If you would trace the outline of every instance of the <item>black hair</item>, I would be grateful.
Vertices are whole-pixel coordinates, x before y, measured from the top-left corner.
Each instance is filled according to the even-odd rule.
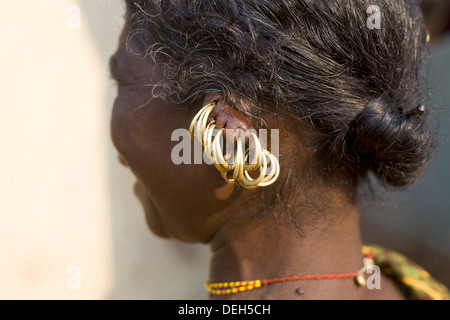
[[[264,108],[272,107],[310,123],[317,133],[318,139],[316,144],[326,167],[332,172],[336,168],[345,167],[349,174],[358,178],[363,177],[370,170],[389,185],[404,186],[414,181],[423,169],[431,153],[435,136],[427,123],[427,116],[410,112],[421,102],[422,70],[427,44],[427,35],[419,2],[415,0],[147,0],[133,2],[130,18],[133,31],[131,37],[139,40],[145,48],[145,55],[164,70],[164,81],[160,84],[161,95],[178,104],[193,103],[210,92],[221,92],[228,101],[239,107],[239,101],[246,100],[252,108],[242,111],[258,117]],[[380,29],[368,27],[368,7],[377,5],[381,14]]]

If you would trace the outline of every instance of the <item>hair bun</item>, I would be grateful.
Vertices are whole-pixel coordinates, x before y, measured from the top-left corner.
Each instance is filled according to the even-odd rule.
[[[386,99],[381,98],[369,101],[354,121],[350,131],[350,148],[354,151],[355,159],[362,170],[371,170],[386,183],[396,187],[405,186],[415,181],[424,167],[429,158],[434,135],[429,132],[425,126],[424,106],[420,105],[417,109],[407,111],[392,106]]]

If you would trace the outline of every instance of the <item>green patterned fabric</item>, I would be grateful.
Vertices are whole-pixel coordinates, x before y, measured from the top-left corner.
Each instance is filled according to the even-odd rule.
[[[450,300],[450,292],[446,287],[437,281],[426,271],[415,263],[404,256],[394,251],[377,246],[371,245],[363,246],[363,254],[368,255],[372,252],[374,263],[380,268],[382,273],[394,281],[394,282],[406,298],[410,300]]]

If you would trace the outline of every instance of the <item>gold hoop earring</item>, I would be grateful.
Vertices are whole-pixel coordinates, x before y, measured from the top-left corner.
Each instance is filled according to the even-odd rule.
[[[216,106],[216,102],[212,102],[201,109],[190,123],[189,132],[192,139],[197,141],[203,145],[206,156],[210,159],[225,181],[229,183],[237,183],[243,187],[249,189],[269,186],[276,182],[280,173],[280,166],[277,158],[268,151],[262,148],[260,140],[254,132],[250,133],[249,142],[249,148],[245,150],[245,141],[243,142],[240,136],[238,136],[236,145],[233,144],[232,153],[228,154],[228,149],[223,135],[225,129],[216,130],[216,121],[212,120],[208,125],[208,119],[211,113]],[[259,170],[259,176],[253,179],[248,172]],[[254,148],[250,151],[250,141],[253,140]],[[214,131],[218,132],[214,137]],[[267,166],[270,162],[270,168]],[[233,162],[229,163],[230,159]]]

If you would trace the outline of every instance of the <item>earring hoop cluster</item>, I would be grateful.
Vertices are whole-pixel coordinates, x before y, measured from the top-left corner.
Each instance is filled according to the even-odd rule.
[[[216,102],[212,102],[201,109],[194,118],[191,123],[189,130],[190,135],[193,140],[196,140],[203,145],[206,155],[212,162],[223,178],[226,182],[231,183],[235,182],[248,189],[270,186],[278,179],[280,172],[280,166],[277,158],[267,150],[263,149],[260,141],[255,132],[249,132],[249,147],[246,149],[245,136],[238,134],[235,142],[233,137],[232,146],[226,138],[225,129],[217,129],[215,119],[208,124],[208,119],[211,113],[216,106]],[[259,169],[259,175],[253,179],[250,175],[250,172],[255,172]]]

